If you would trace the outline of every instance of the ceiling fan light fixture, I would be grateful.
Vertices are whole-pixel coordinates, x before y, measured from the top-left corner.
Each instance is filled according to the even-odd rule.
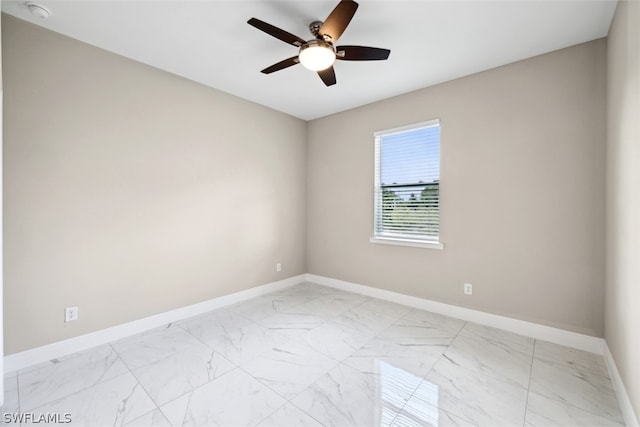
[[[358,3],[353,0],[340,0],[338,4],[329,15],[324,22],[314,21],[309,25],[309,29],[314,38],[308,41],[288,32],[256,18],[252,18],[247,21],[248,24],[286,43],[298,48],[298,55],[281,61],[260,71],[264,74],[269,74],[292,66],[300,63],[306,68],[317,73],[324,84],[328,87],[336,84],[336,77],[333,65],[336,60],[349,61],[375,61],[388,59],[391,50],[364,46],[348,45],[334,46],[349,24],[358,7]]]
[[[331,44],[320,40],[311,40],[300,47],[298,58],[301,64],[306,68],[313,71],[320,71],[329,68],[335,62],[336,56],[335,50]]]

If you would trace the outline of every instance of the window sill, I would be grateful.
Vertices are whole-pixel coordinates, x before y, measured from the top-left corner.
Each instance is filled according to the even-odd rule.
[[[403,246],[431,249],[443,250],[444,244],[440,242],[429,242],[417,240],[405,239],[398,238],[378,237],[370,237],[370,243]]]

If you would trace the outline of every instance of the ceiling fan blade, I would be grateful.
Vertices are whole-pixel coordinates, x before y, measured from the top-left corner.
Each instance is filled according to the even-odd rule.
[[[339,4],[337,5],[324,22],[319,31],[320,36],[326,35],[331,37],[331,42],[335,43],[345,30],[353,17],[358,7],[358,3],[352,0],[341,0]]]
[[[331,86],[335,84],[336,84],[336,79],[335,72],[333,66],[332,66],[328,68],[317,72],[320,77],[325,84],[327,86]]]
[[[353,46],[349,45],[347,46],[340,46],[336,47],[336,59],[344,60],[357,61],[385,60],[389,58],[390,50],[386,49],[363,46]]]
[[[262,70],[260,71],[265,74],[269,74],[289,67],[298,64],[299,62],[298,56],[293,56],[295,57],[288,58]]]
[[[264,32],[287,43],[297,47],[299,47],[306,42],[299,37],[285,31],[279,28],[260,20],[256,18],[251,18],[247,23]]]

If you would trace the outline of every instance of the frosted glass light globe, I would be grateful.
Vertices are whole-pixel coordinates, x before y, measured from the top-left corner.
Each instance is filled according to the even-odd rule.
[[[336,57],[335,52],[331,45],[319,40],[312,40],[301,47],[298,56],[301,64],[306,68],[313,71],[320,71],[329,68],[335,61]]]

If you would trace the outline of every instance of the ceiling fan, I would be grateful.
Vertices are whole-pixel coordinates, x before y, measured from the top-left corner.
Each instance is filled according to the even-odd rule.
[[[247,23],[264,32],[287,43],[299,48],[298,55],[281,61],[262,70],[263,74],[269,74],[300,63],[311,71],[316,71],[327,87],[336,84],[336,78],[333,64],[335,60],[360,61],[386,60],[389,56],[391,50],[371,47],[350,45],[336,46],[334,45],[345,30],[353,17],[359,4],[352,0],[341,0],[324,22],[314,21],[309,25],[309,29],[314,38],[307,41],[299,37],[258,19],[252,17]]]

